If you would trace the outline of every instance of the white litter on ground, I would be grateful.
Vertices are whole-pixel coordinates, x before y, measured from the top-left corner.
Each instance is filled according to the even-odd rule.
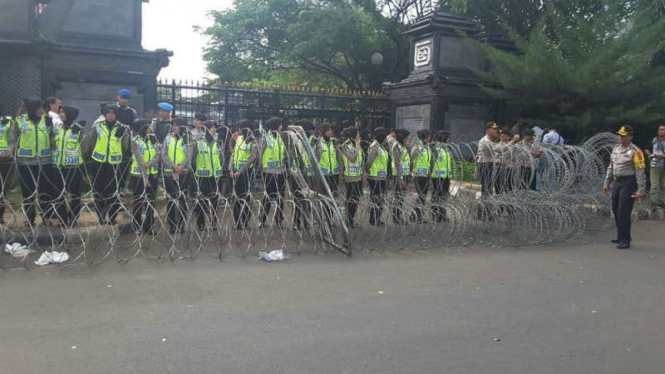
[[[267,262],[278,261],[286,259],[290,258],[289,257],[283,250],[272,250],[274,251],[267,252],[263,251],[259,252],[259,258]]]
[[[9,243],[5,245],[5,252],[16,258],[25,257],[34,252],[34,251],[30,249],[26,246],[19,243]]]
[[[49,252],[45,251],[35,263],[36,265],[41,266],[47,265],[53,263],[59,264],[65,262],[69,259],[69,255],[64,252],[56,252],[58,251]]]

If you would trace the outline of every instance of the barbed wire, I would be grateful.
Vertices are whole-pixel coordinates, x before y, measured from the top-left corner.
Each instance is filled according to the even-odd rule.
[[[533,149],[519,144],[508,146],[502,156],[506,160],[491,176],[493,190],[484,196],[477,181],[488,176],[473,176],[472,160],[479,142],[443,143],[453,160],[449,186],[434,197],[431,191],[438,187],[428,181],[429,194],[419,200],[418,189],[411,184],[403,199],[394,192],[389,180],[386,196],[376,198],[365,183],[352,202],[346,201],[348,183],[341,182],[338,189],[332,188],[320,173],[300,167],[308,157],[316,171],[318,166],[312,144],[300,128],[292,128],[284,133],[290,165],[284,169],[282,190],[269,194],[271,177],[262,176],[254,167],[246,176],[248,184],[256,176],[260,186],[239,197],[235,191],[236,180],[227,177],[204,181],[189,174],[172,193],[164,192],[166,174],[158,174],[157,193],[146,187],[133,195],[124,191],[121,171],[113,175],[107,185],[118,187],[105,197],[96,195],[93,188],[100,177],[93,161],[88,161],[74,171],[49,165],[39,165],[29,182],[36,187],[24,202],[11,188],[4,188],[4,223],[0,228],[0,236],[5,244],[19,243],[26,249],[21,252],[0,251],[0,268],[33,267],[40,256],[67,253],[69,259],[60,266],[83,263],[93,265],[110,260],[126,263],[135,258],[176,260],[209,257],[223,259],[230,255],[244,257],[275,249],[282,249],[293,253],[341,251],[350,255],[352,246],[355,250],[382,251],[389,249],[421,249],[477,245],[520,246],[539,245],[569,240],[584,234],[609,229],[612,224],[609,197],[602,194],[602,186],[609,155],[618,138],[610,133],[598,134],[579,146],[537,145],[542,157],[535,157]],[[17,165],[12,163],[11,171],[2,176],[4,185],[9,186],[25,175],[17,176]],[[220,127],[220,147],[228,144],[232,136],[232,129]],[[118,212],[109,220],[100,219],[100,206],[110,206]],[[29,216],[39,200],[40,224],[30,223]],[[137,229],[137,221],[145,222],[149,215],[152,219],[151,230]],[[532,189],[536,174],[542,175],[541,192]],[[173,217],[178,217],[182,225],[173,230]],[[354,219],[349,220],[349,209],[356,210]],[[72,190],[80,192],[80,202]]]

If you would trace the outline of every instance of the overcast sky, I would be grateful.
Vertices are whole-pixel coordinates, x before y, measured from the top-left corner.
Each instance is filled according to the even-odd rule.
[[[205,14],[210,10],[221,10],[230,8],[233,0],[151,0],[143,5],[143,47],[148,50],[163,48],[173,51],[174,55],[170,60],[170,65],[161,71],[160,77],[172,79],[200,79],[205,77],[205,64],[202,59],[202,51],[207,42],[206,38],[193,30],[194,26],[206,27],[212,25],[212,20]]]

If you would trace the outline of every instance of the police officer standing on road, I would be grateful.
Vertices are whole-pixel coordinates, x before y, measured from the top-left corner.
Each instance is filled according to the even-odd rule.
[[[631,216],[635,198],[642,198],[645,194],[646,179],[645,168],[645,159],[641,150],[632,143],[633,129],[630,125],[623,125],[617,133],[620,137],[619,143],[612,151],[603,189],[603,193],[608,193],[610,184],[614,182],[612,194],[612,210],[615,217],[618,236],[612,242],[618,244],[617,249],[628,249],[632,240],[631,235]]]
[[[172,122],[171,114],[174,108],[171,104],[164,102],[158,103],[159,113],[159,118],[154,119],[152,124],[158,141],[161,144],[163,144],[167,135],[168,135],[172,128]]]
[[[370,216],[369,221],[370,225],[383,227],[385,224],[381,219],[383,206],[385,201],[387,186],[387,178],[389,158],[389,154],[383,145],[389,133],[387,129],[380,127],[373,130],[373,141],[370,145],[368,151],[368,156],[366,164],[366,174],[370,192]]]

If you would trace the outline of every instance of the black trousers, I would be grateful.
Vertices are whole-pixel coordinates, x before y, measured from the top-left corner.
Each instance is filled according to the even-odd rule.
[[[297,228],[303,226],[308,229],[309,223],[306,216],[311,208],[309,202],[305,198],[305,194],[301,186],[297,182],[295,178],[291,177],[290,182],[291,190],[293,194],[294,202],[293,226]]]
[[[617,230],[617,238],[620,243],[629,243],[632,241],[631,232],[631,216],[635,198],[631,196],[637,191],[638,187],[635,177],[627,177],[614,181],[614,187],[612,193],[612,209],[615,219]]]
[[[513,182],[514,172],[512,168],[498,167],[496,171],[495,187],[498,194],[504,194],[513,191]]]
[[[392,213],[392,218],[394,223],[399,224],[403,224],[404,222],[402,219],[402,212],[404,201],[406,194],[406,188],[402,188],[399,183],[399,179],[395,178],[394,181],[395,185],[394,190],[394,199]]]
[[[424,177],[420,176],[414,178],[414,183],[416,188],[417,194],[417,199],[415,209],[416,216],[416,220],[419,224],[423,222],[424,211],[426,203],[426,199],[429,188],[430,182],[430,177]]]
[[[248,227],[251,211],[251,202],[250,179],[249,171],[246,171],[238,175],[234,181],[233,188],[235,199],[233,209],[234,223],[236,228],[240,229],[244,229]]]
[[[263,177],[265,185],[265,190],[266,194],[264,197],[262,202],[263,210],[261,214],[261,223],[265,224],[268,215],[270,211],[272,202],[276,203],[276,208],[275,219],[276,223],[281,224],[283,217],[283,201],[285,192],[286,182],[284,174],[263,173]]]
[[[196,183],[198,187],[198,195],[195,209],[197,214],[197,226],[201,229],[206,227],[206,215],[209,215],[210,219],[210,228],[214,228],[217,223],[217,209],[219,202],[219,196],[218,181],[212,177],[198,177]]]
[[[487,199],[491,197],[494,191],[494,168],[491,162],[485,163],[478,163],[478,176],[480,181],[481,187],[481,199]],[[488,219],[492,219],[489,209],[485,206],[481,204],[478,211],[478,219],[483,220]]]
[[[53,181],[58,182],[54,177],[52,165],[24,165],[18,164],[18,170],[23,200],[22,207],[26,215],[28,221],[33,225],[36,217],[35,200],[37,200],[44,220],[49,219],[54,216],[54,206],[56,203],[53,195],[56,188],[53,184]]]
[[[133,221],[133,227],[135,231],[139,231],[146,232],[152,229],[154,220],[155,210],[156,193],[158,182],[158,177],[156,173],[152,175],[148,175],[148,181],[151,186],[146,186],[142,177],[136,176],[131,176],[131,181],[133,188],[133,205],[132,209]],[[145,211],[145,219],[141,218]]]
[[[6,200],[6,187],[7,189],[11,188],[11,174],[10,174],[13,164],[11,161],[0,161],[0,224],[4,224],[4,216]]]
[[[117,215],[120,209],[118,174],[120,170],[119,165],[114,165],[107,163],[103,163],[92,161],[90,167],[91,171],[90,175],[92,182],[96,210],[100,224],[104,224],[110,221],[115,221]]]
[[[188,189],[192,183],[191,179],[188,173],[180,174],[179,178],[174,179],[172,174],[163,174],[165,193],[166,191],[167,203],[167,220],[171,231],[178,231],[185,227],[186,223],[187,207],[187,199]]]
[[[81,200],[81,190],[83,178],[83,172],[82,167],[75,167],[57,168],[56,170],[63,182],[62,185],[65,193],[58,201],[58,206],[56,210],[59,214],[63,214],[68,224],[71,224],[77,221],[83,206]],[[69,195],[69,200],[67,200],[67,195]]]
[[[449,191],[450,187],[450,179],[446,178],[432,178],[432,199],[433,207],[432,214],[434,222],[441,222],[446,219],[446,211],[443,205],[448,199],[450,195]]]
[[[361,181],[349,182],[346,183],[346,208],[347,222],[352,226],[356,224],[355,219],[357,212],[359,203],[363,195],[363,184],[362,179]]]
[[[536,180],[535,175],[532,168],[530,167],[521,166],[519,170],[520,176],[519,174],[519,179],[523,188],[529,189],[535,191],[536,189]]]
[[[372,225],[377,225],[381,220],[382,213],[386,195],[386,180],[376,180],[368,179],[368,182],[370,190],[370,202],[371,200],[369,223]]]

